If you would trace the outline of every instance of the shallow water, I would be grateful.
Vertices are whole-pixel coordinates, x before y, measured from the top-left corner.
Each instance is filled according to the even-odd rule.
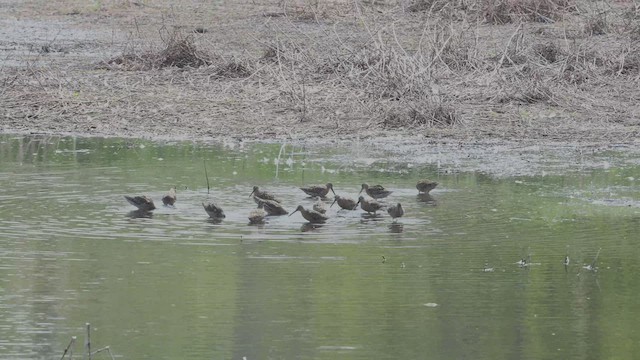
[[[564,169],[564,174],[497,178],[477,172],[450,172],[430,161],[420,163],[355,148],[308,148],[283,144],[244,144],[235,142],[214,146],[183,143],[155,143],[133,140],[1,136],[0,145],[0,357],[15,359],[59,359],[72,336],[79,336],[73,354],[81,354],[85,322],[92,323],[92,349],[109,345],[115,355],[131,359],[417,359],[533,359],[552,358],[577,359],[632,358],[640,351],[639,265],[640,204],[637,183],[640,166],[624,160],[626,165],[592,169],[581,165]],[[394,190],[387,203],[401,202],[407,214],[395,223],[384,212],[373,218],[359,211],[329,210],[330,220],[322,226],[308,226],[299,214],[271,218],[262,226],[248,226],[247,215],[255,206],[249,195],[254,184],[279,195],[290,212],[299,204],[314,204],[296,187],[331,181],[338,194],[356,198],[362,182],[381,183]],[[123,195],[151,195],[159,208],[149,217],[136,217]],[[228,215],[221,223],[210,222],[200,202],[214,200]],[[441,183],[429,196],[417,196],[415,182],[425,176]],[[163,207],[159,199],[172,184],[179,188],[176,208]],[[625,153],[609,153],[607,159],[624,158]],[[205,163],[211,190],[207,195]],[[584,163],[598,163],[598,158],[587,158]],[[562,264],[566,254],[571,260],[567,267]],[[527,266],[515,264],[525,258]]]

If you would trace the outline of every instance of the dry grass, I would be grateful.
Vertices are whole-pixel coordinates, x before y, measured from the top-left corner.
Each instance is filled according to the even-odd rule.
[[[570,0],[480,0],[480,12],[484,20],[493,24],[504,24],[519,20],[524,20],[545,23],[550,23],[561,19],[568,13],[575,10],[575,6],[574,1]]]
[[[406,9],[410,12],[423,12],[436,13],[441,11],[449,6],[453,7],[457,5],[455,2],[443,0],[413,0]]]
[[[196,68],[210,65],[215,61],[213,56],[197,48],[192,34],[185,35],[181,30],[174,30],[167,39],[163,40],[164,48],[157,50],[148,50],[144,52],[131,51],[106,61],[100,64],[102,68],[111,69],[134,70],[149,70],[160,69],[170,67],[185,68],[187,67]]]
[[[609,25],[605,13],[600,14],[595,14],[588,17],[584,26],[584,32],[587,36],[606,35],[609,31]]]
[[[557,105],[550,87],[538,79],[528,81],[522,81],[511,85],[504,95],[498,99],[498,103],[515,103],[523,105],[544,102],[551,105]]]
[[[563,49],[555,42],[549,42],[551,43],[544,42],[546,43],[538,43],[534,44],[533,49],[534,53],[541,57],[544,61],[550,64],[555,63],[563,57],[564,53]]]
[[[436,103],[424,103],[420,106],[410,107],[407,109],[394,109],[388,112],[382,122],[382,124],[386,129],[409,128],[414,128],[423,126],[436,127],[452,127],[460,124],[461,122],[454,107],[448,104]]]
[[[130,35],[104,45],[105,60],[98,65],[87,57],[75,63],[56,52],[34,51],[34,58],[0,72],[0,105],[5,111],[5,127],[35,127],[43,131],[62,122],[68,130],[103,134],[144,133],[160,136],[211,136],[228,135],[267,138],[277,136],[370,136],[391,131],[470,138],[488,136],[562,137],[575,131],[567,140],[604,138],[602,132],[588,132],[595,123],[614,139],[639,133],[632,120],[638,116],[640,57],[634,27],[639,18],[636,6],[605,13],[575,11],[577,3],[567,0],[487,0],[446,2],[435,0],[419,0],[393,5],[354,2],[338,3],[305,1],[280,3],[265,1],[261,3],[239,2],[223,5],[217,14],[206,13],[202,4],[188,1],[175,8],[160,0],[153,7],[120,5],[100,11],[135,15],[135,20],[118,14],[121,25]],[[599,17],[606,19],[606,27],[584,25]],[[523,114],[552,114],[531,116],[522,122]],[[67,46],[53,42],[51,48]],[[600,28],[607,30],[595,37]]]

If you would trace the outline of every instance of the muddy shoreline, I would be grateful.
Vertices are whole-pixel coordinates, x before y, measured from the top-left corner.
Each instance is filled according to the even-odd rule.
[[[565,158],[568,165],[579,163],[583,154],[619,150],[635,152],[640,140],[640,66],[635,69],[634,36],[627,22],[611,23],[607,32],[597,36],[583,31],[591,13],[567,10],[562,20],[551,23],[521,22],[490,24],[485,20],[470,31],[475,9],[444,9],[437,14],[413,12],[406,1],[391,1],[376,6],[338,1],[319,10],[300,0],[294,7],[283,8],[279,2],[225,2],[214,5],[189,0],[176,7],[170,2],[106,1],[93,7],[78,1],[35,1],[27,3],[0,0],[0,99],[1,133],[136,138],[160,141],[231,142],[284,142],[323,146],[358,144],[390,153],[435,159],[447,164],[473,164],[477,158],[492,166],[487,172],[511,174],[528,174],[542,152]],[[168,52],[175,45],[194,47],[177,53],[179,62],[194,56],[200,66],[163,66]],[[621,3],[610,9],[609,18],[629,19],[630,9]],[[429,44],[422,30],[426,26],[441,39]],[[421,54],[421,45],[425,43],[432,47]],[[483,169],[479,162],[472,169]]]

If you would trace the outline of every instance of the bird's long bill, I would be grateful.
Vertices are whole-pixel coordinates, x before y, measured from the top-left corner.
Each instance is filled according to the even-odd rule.
[[[361,194],[364,189],[364,187],[362,188],[361,189],[358,194]]]
[[[299,210],[297,209],[295,210],[288,215],[289,217],[295,213],[295,212]]]
[[[334,195],[335,197],[336,194],[332,186],[331,188],[330,188],[332,192]]]
[[[361,199],[360,198],[356,204],[356,208],[361,202]]]
[[[254,194],[255,190],[256,189],[254,189],[249,196],[250,197]]]
[[[334,200],[330,206],[330,209],[337,201],[338,200],[334,198]]]

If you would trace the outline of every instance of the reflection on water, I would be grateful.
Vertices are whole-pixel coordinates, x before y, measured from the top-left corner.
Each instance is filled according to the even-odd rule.
[[[381,212],[372,213],[362,212],[360,216],[361,218],[361,223],[376,222],[381,221],[385,219],[385,217],[383,214],[384,210],[379,211]]]
[[[402,233],[404,229],[404,225],[401,223],[395,222],[388,225],[390,232],[395,233]]]
[[[300,227],[300,231],[303,232],[320,231],[321,228],[322,230],[323,224],[319,224],[311,223],[308,222],[301,225],[303,226]]]
[[[421,193],[416,196],[417,201],[425,203],[429,205],[435,206],[437,205],[437,201],[436,200],[431,194],[425,193]]]
[[[134,219],[139,218],[149,218],[149,219],[153,217],[153,212],[149,211],[139,210],[134,210],[127,213],[127,216]]]
[[[215,218],[207,217],[205,221],[211,224],[220,224],[222,223],[224,219],[222,218]]]
[[[59,358],[72,335],[80,336],[86,321],[95,327],[95,346],[111,345],[111,352],[124,358],[183,359],[222,358],[371,359],[428,358],[441,359],[476,358],[633,358],[638,351],[638,274],[640,211],[636,206],[611,206],[593,199],[638,199],[639,167],[574,172],[567,175],[498,180],[478,173],[441,175],[436,168],[376,161],[354,149],[311,149],[283,144],[253,146],[236,143],[208,146],[186,143],[164,144],[118,139],[46,138],[4,136],[0,138],[0,298],[0,353],[8,359]],[[257,206],[248,196],[255,184],[279,196],[288,209],[315,203],[297,188],[303,185],[332,182],[338,193],[355,198],[363,182],[380,183],[393,191],[386,203],[402,203],[406,215],[395,222],[383,210],[374,215],[330,207],[326,224],[309,224],[301,217],[268,217],[265,224],[249,227],[247,216]],[[138,213],[121,197],[125,194],[147,194],[158,203],[169,187],[178,185],[176,207],[160,207],[150,213]],[[430,194],[416,195],[415,181],[426,176],[436,178],[440,185]],[[201,205],[211,200],[225,210],[225,219],[211,220]],[[210,188],[208,192],[203,163],[207,165]]]

